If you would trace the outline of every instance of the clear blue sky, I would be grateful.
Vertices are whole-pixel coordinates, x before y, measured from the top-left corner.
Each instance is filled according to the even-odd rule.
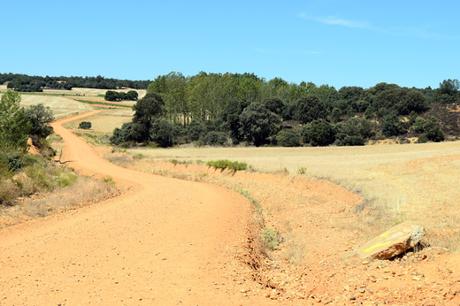
[[[265,78],[279,76],[291,82],[310,81],[321,84],[326,83],[339,87],[345,85],[370,86],[381,81],[392,82],[407,86],[437,86],[440,81],[447,78],[460,78],[460,2],[455,0],[398,0],[373,1],[369,0],[286,0],[180,1],[115,1],[82,0],[76,1],[40,1],[0,0],[0,26],[2,30],[0,50],[0,71],[45,75],[101,75],[109,77],[136,79],[151,79],[157,75],[176,70],[188,75],[201,71],[216,72],[253,72]]]

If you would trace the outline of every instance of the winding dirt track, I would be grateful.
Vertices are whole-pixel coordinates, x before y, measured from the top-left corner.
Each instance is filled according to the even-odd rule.
[[[236,294],[232,279],[241,267],[236,258],[237,252],[241,251],[247,235],[246,231],[250,216],[250,205],[240,196],[219,187],[151,175],[115,166],[98,155],[90,145],[62,126],[66,122],[82,119],[95,113],[91,112],[54,122],[54,129],[64,140],[63,159],[72,161],[70,165],[82,173],[109,177],[129,188],[128,192],[121,196],[89,207],[8,228],[0,232],[0,305],[189,305],[258,304],[257,301],[242,300],[241,294]]]

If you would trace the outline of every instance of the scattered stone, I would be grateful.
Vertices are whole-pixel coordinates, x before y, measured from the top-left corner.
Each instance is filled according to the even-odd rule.
[[[409,223],[402,223],[390,229],[371,240],[362,246],[357,250],[357,254],[364,259],[370,258],[373,259],[391,259],[403,253],[416,246],[421,240],[424,235],[424,230],[421,226]]]

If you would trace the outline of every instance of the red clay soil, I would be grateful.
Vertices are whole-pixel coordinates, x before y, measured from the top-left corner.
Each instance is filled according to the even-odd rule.
[[[8,228],[0,232],[0,264],[2,268],[0,275],[0,305],[212,305],[267,304],[268,300],[263,297],[246,297],[238,288],[241,276],[246,274],[248,269],[238,258],[245,249],[251,215],[250,204],[241,196],[216,186],[167,178],[130,170],[116,166],[98,156],[92,147],[63,127],[64,123],[94,115],[92,112],[54,122],[54,131],[64,139],[63,159],[72,161],[69,165],[82,173],[110,177],[129,188],[128,192],[121,196],[93,206]]]

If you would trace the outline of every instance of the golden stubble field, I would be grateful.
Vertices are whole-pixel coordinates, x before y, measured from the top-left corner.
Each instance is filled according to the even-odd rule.
[[[46,89],[41,93],[36,92],[30,93],[21,93],[22,105],[27,106],[38,104],[43,104],[51,108],[57,118],[76,113],[92,110],[100,105],[95,105],[95,102],[101,102],[101,107],[109,103],[104,100],[104,95],[107,90],[103,89],[81,88],[74,88],[70,91],[64,90],[50,90]],[[123,116],[132,116],[131,110],[127,108],[132,106],[135,102],[129,101],[115,102],[114,105],[121,105],[126,107],[119,110],[125,115]],[[112,126],[116,127],[119,122],[124,123],[125,121],[116,120],[120,117],[118,113],[113,116],[114,120]],[[135,90],[139,95],[139,99],[146,95],[146,90]],[[7,89],[7,85],[0,85],[0,97]],[[99,127],[105,132],[109,132],[106,127],[104,131],[105,124],[103,124]],[[121,89],[115,91],[126,92],[134,89]],[[90,103],[83,103],[79,101],[87,101]],[[111,122],[109,119],[107,122]]]
[[[82,103],[68,97],[47,95],[29,94],[21,93],[21,104],[24,106],[29,106],[34,105],[41,104],[52,109],[55,116],[57,118],[80,112],[88,111],[93,109],[90,105]],[[4,87],[6,90],[6,86],[1,86]],[[2,93],[0,93],[1,98]]]
[[[132,118],[132,110],[128,108],[115,108],[113,109],[105,109],[101,112],[94,116],[87,117],[84,121],[90,121],[92,124],[92,129],[88,132],[98,135],[111,135],[114,129],[121,127],[123,123],[131,122]],[[77,127],[79,122],[71,122],[68,126],[73,128]]]

